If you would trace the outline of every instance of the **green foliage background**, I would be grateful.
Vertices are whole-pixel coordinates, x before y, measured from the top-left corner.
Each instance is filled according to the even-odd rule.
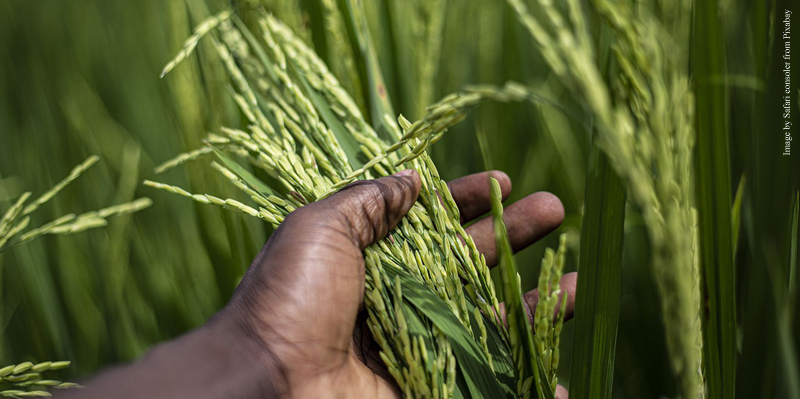
[[[270,231],[264,223],[141,186],[155,166],[181,152],[198,148],[206,132],[241,124],[239,112],[230,98],[225,74],[215,54],[201,41],[199,52],[162,80],[158,73],[202,18],[230,3],[215,0],[49,1],[8,0],[0,3],[0,208],[4,210],[24,189],[43,192],[91,153],[101,156],[101,162],[38,213],[42,223],[67,212],[78,212],[147,196],[156,204],[143,212],[114,219],[108,227],[68,237],[49,236],[0,255],[0,364],[69,358],[75,376],[87,375],[106,365],[132,360],[154,344],[201,325],[224,304]],[[737,315],[741,328],[737,391],[740,397],[779,397],[800,378],[786,365],[797,364],[799,306],[775,307],[774,294],[784,291],[789,260],[789,216],[794,193],[800,186],[799,156],[780,157],[778,74],[768,21],[773,3],[730,0],[723,3],[728,74],[731,185],[735,189],[743,173],[747,177],[737,255]],[[389,1],[368,2],[376,46],[396,111],[413,120],[422,116],[423,106],[468,84],[519,81],[541,90],[567,110],[579,108],[579,101],[556,83],[511,9],[501,0],[450,0],[445,10],[441,50],[418,56],[427,43],[416,34],[429,23],[430,11]],[[512,201],[535,191],[547,190],[561,197],[567,216],[560,230],[569,236],[566,272],[577,269],[579,235],[591,138],[583,123],[553,109],[529,104],[486,104],[432,148],[441,175],[448,179],[490,168],[506,171],[513,181]],[[638,210],[628,205],[625,227],[622,292],[614,381],[614,398],[650,398],[677,394],[666,354],[659,300],[650,267],[649,243]],[[302,14],[294,14],[291,1],[264,1],[281,18],[311,31],[310,40],[325,61],[337,56],[329,47],[318,0],[299,1]],[[170,172],[162,180],[196,192],[219,193],[228,190],[219,176],[201,161]],[[544,248],[558,245],[555,233],[516,256],[525,290],[534,288]],[[568,386],[572,342],[571,323],[564,325],[559,381]],[[439,74],[420,85],[414,62],[436,63]],[[390,18],[405,30],[386,32],[381,18]],[[249,1],[237,5],[244,16],[256,6]],[[788,328],[790,339],[777,339]]]

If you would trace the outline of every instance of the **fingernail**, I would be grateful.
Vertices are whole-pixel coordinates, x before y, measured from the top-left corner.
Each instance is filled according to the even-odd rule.
[[[403,176],[403,177],[412,175],[414,172],[414,170],[412,169],[407,169],[399,172],[395,173],[395,176]]]

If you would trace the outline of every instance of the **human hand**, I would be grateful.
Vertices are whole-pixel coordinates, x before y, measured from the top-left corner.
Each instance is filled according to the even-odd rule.
[[[362,249],[386,236],[412,206],[420,190],[420,180],[416,172],[408,170],[392,176],[355,183],[326,199],[303,207],[289,215],[268,241],[243,279],[230,304],[219,317],[231,321],[253,338],[263,350],[264,362],[272,369],[273,387],[283,395],[301,398],[345,397],[396,398],[399,392],[377,356],[377,346],[371,341],[363,310],[365,267]],[[559,226],[563,219],[563,206],[553,194],[541,192],[529,196],[509,206],[503,214],[514,251],[523,249]],[[508,196],[511,186],[509,178],[500,171],[466,176],[449,184],[454,199],[459,207],[463,224],[490,211],[489,175],[499,180],[504,199]],[[497,263],[492,220],[488,217],[466,228],[491,268]],[[566,318],[572,317],[576,276],[573,272],[563,277],[561,287],[568,292]],[[535,290],[524,295],[531,317],[539,297]],[[560,386],[556,397],[566,398],[566,391]]]

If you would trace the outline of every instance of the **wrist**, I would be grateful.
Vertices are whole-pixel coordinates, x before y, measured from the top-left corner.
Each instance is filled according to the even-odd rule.
[[[243,393],[241,397],[256,398],[275,398],[284,397],[288,391],[288,384],[282,363],[255,332],[251,325],[246,323],[230,306],[211,319],[208,324],[196,331],[201,337],[202,344],[215,357],[210,360],[220,365],[225,365],[225,376],[235,383],[237,393]]]
[[[285,385],[281,366],[260,343],[232,320],[226,320],[226,314],[220,314],[206,325],[175,340],[156,346],[138,361],[128,365],[115,367],[82,384],[85,389],[61,392],[56,396],[60,398],[149,398],[153,399],[180,398],[208,399],[225,398],[278,398],[284,395]]]

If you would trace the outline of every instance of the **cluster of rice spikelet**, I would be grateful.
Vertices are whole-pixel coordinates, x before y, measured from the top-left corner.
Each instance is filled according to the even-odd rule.
[[[559,246],[557,252],[547,247],[541,266],[538,284],[538,291],[539,299],[534,314],[535,344],[544,365],[551,388],[554,392],[558,381],[556,374],[560,358],[559,341],[566,310],[567,293],[560,290],[560,280],[563,273],[566,253],[566,234],[562,234],[559,239]],[[553,316],[559,303],[560,305],[555,319]]]
[[[550,0],[540,1],[532,13],[522,0],[507,0],[534,39],[537,49],[560,80],[585,99],[586,112],[594,119],[596,143],[608,156],[615,170],[627,183],[633,199],[641,208],[653,247],[654,265],[653,272],[660,292],[667,341],[673,369],[680,384],[682,398],[695,398],[703,395],[703,378],[701,370],[702,346],[698,265],[696,257],[696,227],[691,199],[692,185],[691,170],[694,141],[693,120],[693,101],[685,54],[675,43],[685,42],[688,24],[656,18],[655,10],[638,7],[630,2],[590,1],[603,23],[613,32],[612,56],[617,69],[609,83],[604,80],[600,57],[594,50],[580,1],[568,0],[566,17]],[[664,15],[691,15],[686,2],[676,2]]]
[[[47,234],[70,234],[80,232],[91,228],[102,227],[108,225],[107,218],[112,216],[132,213],[148,207],[152,204],[150,198],[142,198],[126,203],[84,213],[79,215],[67,214],[39,227],[23,232],[30,225],[30,215],[51,199],[100,159],[95,156],[91,156],[73,169],[67,177],[33,201],[27,202],[31,196],[30,192],[24,192],[6,212],[0,220],[0,252],[30,241]]]
[[[10,365],[0,368],[0,389],[5,385],[14,388],[0,390],[0,398],[1,397],[19,398],[48,397],[53,396],[44,388],[66,389],[79,387],[78,384],[50,379],[44,379],[42,375],[46,371],[63,369],[70,365],[70,361],[61,361],[55,362],[48,361],[35,364],[29,362],[25,362],[14,365]]]
[[[385,115],[379,123],[390,128],[389,137],[380,137],[362,115],[359,107],[315,53],[274,16],[264,16],[258,23],[257,35],[227,11],[211,18],[220,33],[210,38],[229,73],[234,87],[233,96],[249,123],[246,130],[227,128],[207,137],[208,147],[177,156],[158,168],[159,173],[213,152],[219,159],[211,165],[253,201],[253,205],[205,194],[194,194],[178,187],[146,180],[147,185],[182,195],[201,203],[218,205],[262,219],[277,227],[289,213],[306,204],[318,201],[359,178],[369,179],[396,173],[400,167],[418,170],[423,185],[417,202],[388,237],[364,250],[366,266],[365,304],[369,314],[367,325],[381,349],[380,357],[406,397],[448,398],[455,395],[459,364],[453,342],[436,322],[408,303],[399,273],[427,287],[466,330],[487,363],[482,365],[491,373],[513,373],[506,358],[498,358],[497,346],[510,353],[509,334],[499,317],[499,305],[486,262],[459,221],[459,209],[425,149],[482,100],[523,101],[533,96],[522,85],[510,84],[502,88],[475,87],[446,98],[429,108],[427,116],[413,124],[401,116]],[[282,187],[270,187],[233,160],[236,156],[276,181]],[[545,349],[552,352],[558,341],[551,319]],[[211,23],[204,22],[186,42],[196,43]],[[557,281],[563,261],[552,270],[550,281]],[[552,371],[557,363],[557,354],[548,362]],[[178,63],[169,62],[165,74]],[[182,51],[177,61],[187,56]],[[487,330],[498,332],[493,337]]]

